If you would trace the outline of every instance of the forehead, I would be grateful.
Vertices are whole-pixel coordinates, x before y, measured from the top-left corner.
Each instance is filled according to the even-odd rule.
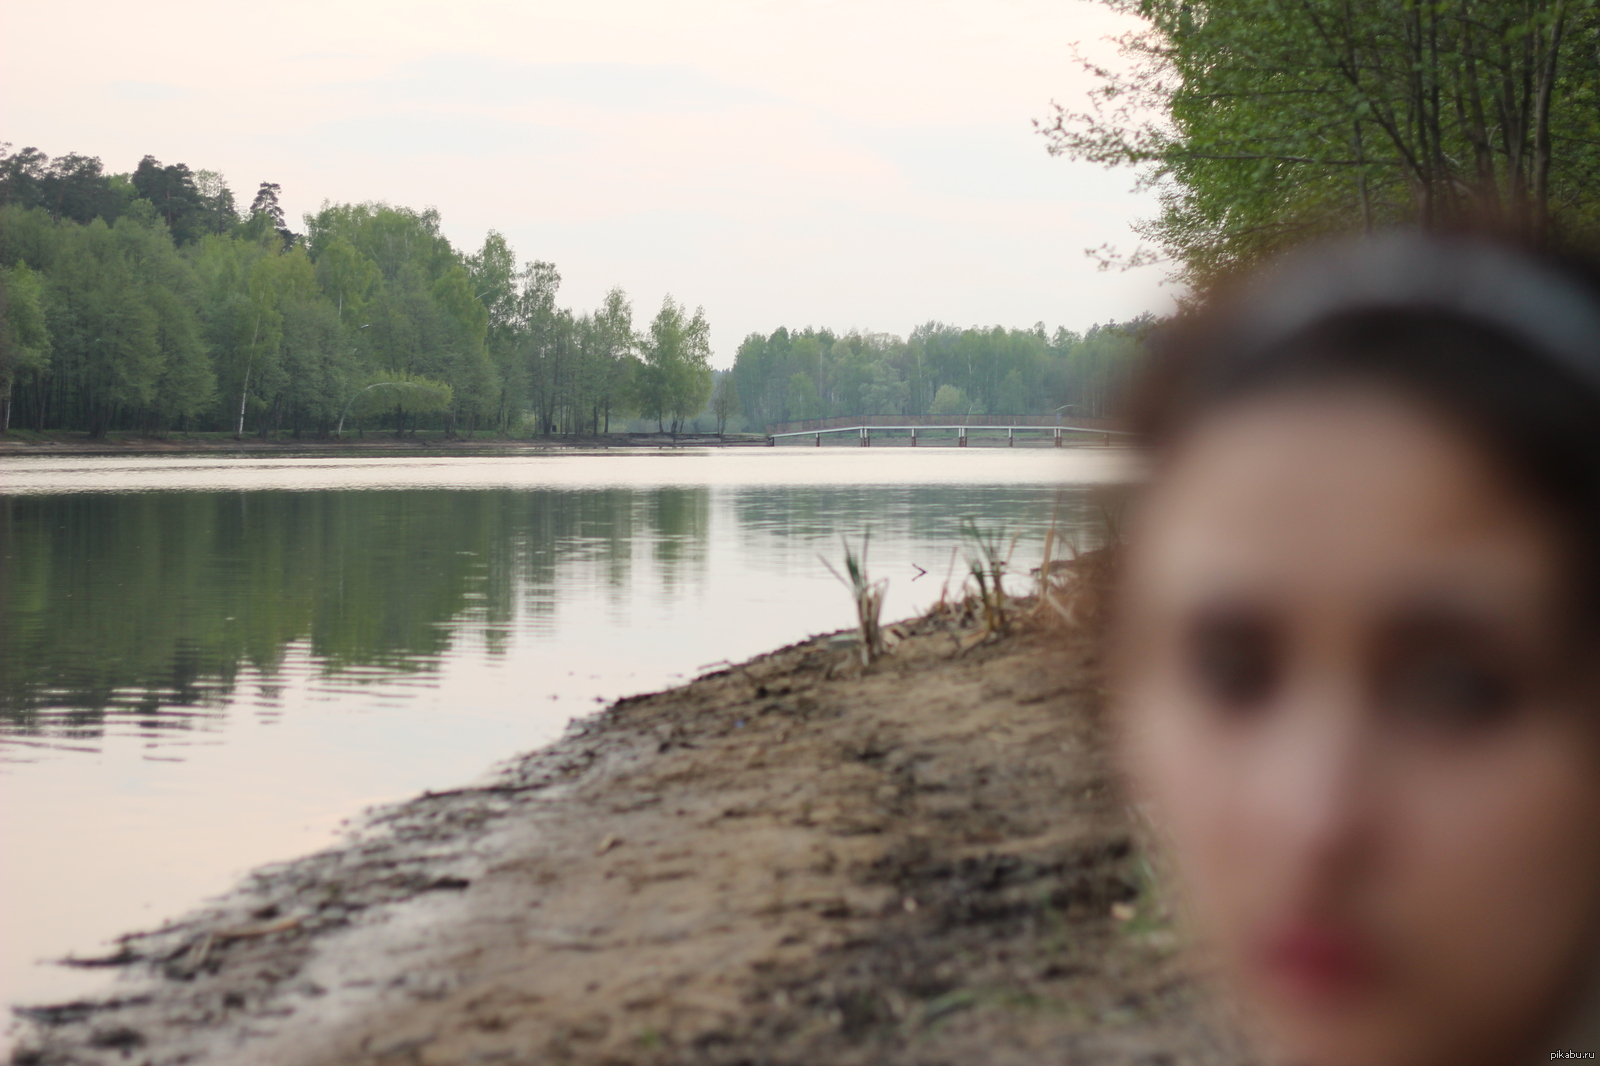
[[[1414,589],[1455,596],[1525,593],[1554,579],[1556,541],[1545,518],[1466,435],[1424,409],[1376,389],[1328,388],[1260,397],[1216,415],[1195,428],[1157,472],[1133,518],[1129,582],[1146,593],[1187,596],[1226,591],[1269,590],[1338,599],[1383,597]]]

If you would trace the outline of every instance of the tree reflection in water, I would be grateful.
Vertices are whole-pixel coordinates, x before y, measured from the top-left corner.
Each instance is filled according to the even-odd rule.
[[[667,588],[706,565],[710,489],[692,487],[659,489],[305,492],[199,492],[0,497],[0,735],[86,740],[101,735],[109,717],[121,716],[151,732],[188,728],[223,709],[244,667],[269,680],[282,671],[286,649],[302,644],[325,674],[431,672],[449,651],[459,622],[480,631],[490,654],[501,653],[512,621],[535,630],[553,625],[559,567],[582,566],[593,580],[619,590],[627,586],[638,541],[654,542],[654,568]]]
[[[875,545],[956,542],[961,515],[976,514],[986,523],[1039,533],[1059,506],[1063,523],[1082,529],[1094,525],[1088,496],[1076,491],[1056,502],[1038,486],[782,486],[717,488],[693,485],[661,487],[88,493],[0,497],[0,746],[92,746],[109,730],[126,730],[156,741],[216,725],[243,685],[255,686],[254,707],[270,715],[286,675],[308,671],[344,685],[412,678],[426,685],[470,632],[488,657],[505,656],[514,630],[553,636],[559,599],[577,587],[603,593],[621,613],[650,585],[664,604],[708,583],[715,511],[758,574],[816,568],[816,553],[836,550],[839,534],[876,530]],[[725,608],[736,613],[767,597],[753,588]]]

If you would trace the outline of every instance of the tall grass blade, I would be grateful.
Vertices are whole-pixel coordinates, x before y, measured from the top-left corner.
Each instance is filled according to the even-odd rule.
[[[871,535],[869,531],[863,535],[859,556],[845,537],[841,536],[845,573],[841,574],[825,557],[819,556],[825,567],[851,591],[858,620],[859,649],[862,665],[867,666],[886,651],[881,628],[881,611],[888,580],[871,581],[867,567],[867,553]]]

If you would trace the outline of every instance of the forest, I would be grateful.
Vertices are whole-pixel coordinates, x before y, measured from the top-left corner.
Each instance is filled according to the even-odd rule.
[[[201,432],[325,438],[351,429],[511,436],[603,434],[622,424],[675,432],[692,427],[762,431],[766,422],[840,414],[1101,413],[1135,361],[1144,321],[1087,332],[955,328],[932,322],[901,337],[810,328],[747,337],[730,372],[713,373],[706,315],[668,297],[651,320],[637,327],[628,295],[614,288],[597,309],[580,313],[557,303],[561,274],[552,262],[522,260],[496,231],[475,252],[458,249],[442,234],[440,214],[377,203],[327,204],[291,230],[275,183],[263,183],[243,209],[219,174],[145,157],[131,174],[108,173],[99,158],[0,147],[0,429],[77,430],[98,438],[113,429],[154,435]]]
[[[521,263],[502,235],[491,231],[477,251],[461,252],[441,233],[439,214],[376,203],[326,204],[295,233],[286,223],[276,184],[264,183],[243,212],[217,174],[145,158],[131,175],[106,174],[100,160],[72,154],[52,159],[33,148],[0,154],[0,428],[68,429],[101,436],[114,427],[154,434],[189,431],[330,436],[347,422],[406,432],[424,424],[454,434],[603,433],[618,414],[636,415],[673,430],[704,409],[712,391],[708,322],[670,297],[640,330],[625,292],[612,290],[597,310],[580,314],[556,304],[561,274],[547,261]]]
[[[763,423],[853,415],[1039,415],[1059,412],[1071,418],[1105,418],[1138,365],[1142,338],[1155,321],[1148,316],[1126,323],[1095,326],[1081,336],[1062,327],[1049,334],[1042,322],[1029,329],[963,329],[934,322],[917,327],[906,340],[893,335],[852,332],[839,337],[828,330],[776,331],[767,338],[754,333],[741,344],[729,379],[740,407],[752,422]]]

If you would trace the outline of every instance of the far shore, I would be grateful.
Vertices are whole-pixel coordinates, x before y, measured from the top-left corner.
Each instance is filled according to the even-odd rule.
[[[740,433],[657,433],[514,437],[448,435],[440,431],[421,431],[398,437],[391,433],[347,434],[343,438],[281,435],[266,437],[251,433],[238,438],[224,433],[173,434],[158,436],[129,432],[111,432],[97,439],[83,432],[59,431],[34,432],[14,430],[0,434],[0,456],[54,454],[95,455],[246,453],[275,455],[409,452],[431,449],[457,453],[487,453],[540,451],[591,451],[617,448],[656,449],[667,447],[760,447],[768,444],[765,435]]]
[[[34,432],[14,430],[0,434],[0,457],[53,455],[106,456],[199,454],[235,455],[244,454],[287,457],[338,454],[389,455],[393,454],[478,455],[558,453],[567,454],[674,449],[763,448],[771,446],[766,435],[751,433],[619,433],[590,435],[511,437],[447,435],[440,431],[421,431],[398,437],[388,432],[338,438],[245,435],[242,439],[223,433],[152,435],[115,431],[96,439],[83,432],[61,431]],[[981,436],[975,433],[969,439],[968,447],[988,449],[1014,447],[1034,450],[1054,447],[1049,437],[1017,438],[1013,446],[1002,436]],[[910,439],[880,433],[871,439],[871,448],[911,448]],[[923,435],[915,446],[923,448],[956,448],[955,439]],[[822,441],[823,448],[860,448],[857,437],[837,435]],[[1103,447],[1097,437],[1067,441],[1066,447]],[[804,441],[784,441],[775,446],[782,449],[814,448],[809,437]]]

